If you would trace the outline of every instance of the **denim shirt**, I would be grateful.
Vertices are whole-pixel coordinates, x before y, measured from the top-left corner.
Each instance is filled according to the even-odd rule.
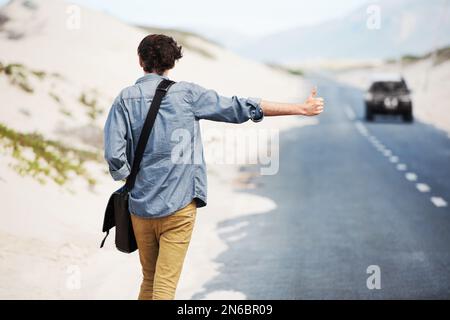
[[[155,218],[169,215],[189,204],[195,198],[198,208],[207,204],[207,177],[199,124],[200,119],[234,123],[242,123],[250,119],[256,122],[262,120],[263,115],[260,106],[260,99],[249,99],[234,97],[229,98],[190,82],[178,82],[173,84],[162,101],[160,109],[146,147],[134,187],[130,192],[129,209],[131,213],[142,217]],[[157,86],[164,77],[151,73],[139,78],[135,85],[123,89],[115,100],[110,110],[104,129],[105,158],[109,166],[109,170],[114,180],[122,180],[128,177],[138,139]],[[172,151],[180,148],[180,138],[188,139],[189,144],[184,143],[180,154],[183,161],[174,160]]]

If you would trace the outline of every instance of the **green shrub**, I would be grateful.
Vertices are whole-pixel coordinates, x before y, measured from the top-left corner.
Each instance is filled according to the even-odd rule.
[[[33,72],[32,70],[32,74],[36,76],[37,77],[42,80],[43,79],[45,78],[46,74],[44,71],[38,71],[34,70]]]
[[[62,104],[62,101],[60,97],[56,94],[52,92],[49,92],[49,96],[56,102],[59,104]]]
[[[22,65],[13,63],[15,64],[9,64],[3,67],[3,70],[6,75],[9,79],[10,83],[17,86],[23,90],[28,93],[33,93],[34,91],[33,87],[30,84],[28,80],[26,68]]]
[[[61,114],[62,114],[67,117],[72,118],[73,116],[72,112],[69,110],[65,108],[60,108],[59,110]]]
[[[298,68],[293,69],[295,68],[288,67],[281,65],[273,63],[266,63],[267,66],[273,69],[288,73],[292,75],[299,76],[303,76],[304,74],[303,70],[302,70]]]
[[[84,92],[80,95],[79,100],[80,103],[87,107],[87,114],[90,119],[94,121],[98,118],[97,117],[103,113],[103,111],[99,106],[98,108],[97,92],[94,90],[90,91],[92,92],[86,93]]]
[[[70,180],[70,175],[74,174],[85,179],[90,186],[94,185],[96,181],[87,171],[84,166],[85,161],[101,161],[101,155],[94,152],[68,147],[57,141],[44,139],[43,136],[37,133],[22,133],[10,128],[0,123],[0,145],[6,152],[10,152],[12,156],[17,162],[12,166],[20,175],[30,175],[41,183],[45,183],[47,179],[52,180],[61,186]]]
[[[7,65],[0,64],[0,73],[4,72],[9,79],[10,83],[17,86],[23,90],[28,93],[33,93],[34,89],[29,82],[28,77],[30,74],[36,77],[41,80],[42,80],[46,77],[46,73],[43,71],[31,70],[27,69],[24,65],[16,63],[12,63]]]

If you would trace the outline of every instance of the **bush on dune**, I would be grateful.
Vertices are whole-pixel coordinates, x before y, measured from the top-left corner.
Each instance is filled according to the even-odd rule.
[[[29,81],[29,77],[30,75],[34,76],[40,80],[45,79],[46,73],[42,71],[34,70],[30,70],[21,64],[15,63],[4,65],[0,62],[0,74],[4,73],[9,80],[11,84],[17,86],[24,91],[28,93],[33,93],[34,89],[31,85]]]
[[[98,106],[98,94],[96,90],[91,90],[88,92],[82,92],[79,98],[79,102],[86,107],[87,107],[87,114],[89,118],[93,121],[94,121],[102,114],[104,110]]]
[[[434,51],[427,53],[423,55],[414,55],[410,54],[404,55],[398,59],[391,58],[386,60],[385,63],[391,64],[398,63],[400,60],[402,63],[411,64],[422,61],[426,59],[433,59],[433,64],[436,66],[448,61],[450,61],[450,46],[446,47],[440,48]]]
[[[85,179],[90,186],[95,185],[96,181],[88,172],[83,164],[88,161],[101,161],[101,156],[99,153],[68,147],[57,141],[45,139],[43,136],[37,133],[22,133],[10,128],[5,125],[0,123],[0,145],[6,153],[10,153],[17,162],[12,166],[20,175],[30,175],[41,183],[45,183],[47,179],[53,180],[56,184],[63,185],[70,180],[71,176],[79,176]]]

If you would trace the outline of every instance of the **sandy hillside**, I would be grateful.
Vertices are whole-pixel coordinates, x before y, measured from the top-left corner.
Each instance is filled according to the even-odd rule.
[[[412,90],[414,113],[417,118],[422,121],[433,125],[442,130],[446,130],[450,136],[450,60],[442,61],[438,64],[435,64],[428,58],[405,64],[401,67],[397,64],[382,64],[375,67],[365,68],[357,68],[352,70],[337,73],[337,78],[354,86],[365,90],[368,88],[370,79],[373,74],[384,73],[401,73]]]
[[[84,8],[74,7],[60,0],[30,1],[15,0],[0,10],[0,99],[4,101],[0,116],[0,190],[3,206],[0,229],[0,299],[25,298],[114,298],[135,299],[141,275],[137,255],[121,255],[114,249],[111,236],[105,249],[99,251],[100,231],[104,207],[108,196],[119,185],[111,181],[102,158],[102,129],[109,106],[120,89],[133,83],[142,74],[137,64],[136,47],[145,32],[104,14]],[[195,36],[185,35],[177,39],[185,46],[184,57],[170,76],[175,80],[186,80],[217,89],[220,93],[288,100],[304,98],[307,85],[298,78],[242,58]],[[188,298],[202,290],[202,285],[216,274],[218,265],[213,259],[227,248],[217,234],[231,230],[217,230],[217,223],[233,216],[266,212],[276,205],[268,199],[255,199],[254,195],[236,192],[234,188],[242,179],[237,174],[238,166],[210,164],[209,169],[209,206],[200,212],[177,297]],[[221,133],[237,126],[204,122],[202,126],[206,139],[206,152],[225,143]],[[297,118],[265,119],[257,128],[266,129],[308,125],[316,122]],[[209,298],[246,298],[240,292],[220,292],[211,294]],[[248,123],[239,128],[256,127]],[[206,134],[212,129],[216,130],[214,135]]]

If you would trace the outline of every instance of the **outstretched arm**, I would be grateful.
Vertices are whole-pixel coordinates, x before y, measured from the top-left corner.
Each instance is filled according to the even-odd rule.
[[[199,119],[204,119],[216,121],[235,123],[241,123],[250,119],[256,122],[262,121],[263,115],[268,116],[296,115],[313,116],[320,114],[323,110],[324,104],[324,99],[315,97],[318,91],[314,88],[307,100],[303,103],[283,103],[249,98],[247,99],[234,96],[230,98],[219,95],[216,91],[206,89],[200,86],[190,83],[190,94],[187,98],[193,108],[194,115]],[[260,113],[258,109],[263,109]]]
[[[318,91],[314,88],[311,93],[307,100],[303,103],[284,103],[262,100],[260,104],[261,107],[265,116],[274,116],[293,115],[314,116],[320,114],[324,109],[324,99],[316,96]]]

